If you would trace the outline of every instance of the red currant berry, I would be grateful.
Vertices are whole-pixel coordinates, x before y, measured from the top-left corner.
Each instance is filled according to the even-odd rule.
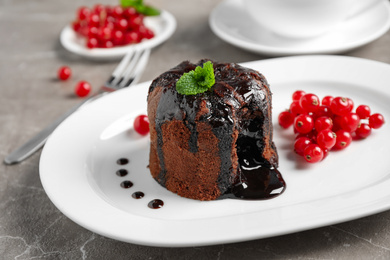
[[[358,114],[358,115],[361,119],[365,119],[369,118],[369,117],[371,113],[370,107],[366,105],[359,105],[356,109],[356,114]]]
[[[313,130],[314,124],[313,118],[311,116],[303,114],[299,115],[294,119],[294,127],[298,133],[304,133],[302,134],[308,133]]]
[[[128,18],[130,18],[132,16],[136,15],[137,12],[136,12],[135,8],[131,7],[128,7],[130,8],[125,8],[127,9],[123,10],[123,15]]]
[[[299,101],[293,101],[290,106],[290,112],[295,116],[301,114],[305,113],[304,112],[302,108],[299,104]]]
[[[58,78],[61,80],[68,80],[66,79],[70,78],[71,74],[71,69],[67,66],[63,66],[59,68],[57,72]]]
[[[96,26],[92,26],[88,28],[87,37],[90,38],[96,38],[98,35],[99,30],[98,29]]]
[[[77,83],[74,92],[75,90],[75,94],[80,97],[84,97],[88,95],[89,94],[91,90],[91,86],[88,82],[84,81],[81,81]]]
[[[111,28],[107,27],[100,27],[98,30],[98,38],[100,41],[109,40],[111,38],[112,30]]]
[[[284,111],[280,113],[278,118],[279,124],[282,127],[286,129],[290,127],[293,124],[294,120],[294,115],[287,111]]]
[[[333,120],[333,125],[332,130],[335,132],[342,129],[341,124],[342,126],[341,120],[342,122],[342,117],[340,116],[335,116],[331,119]]]
[[[75,32],[79,32],[81,28],[81,24],[80,21],[76,21],[72,22],[72,27]]]
[[[124,39],[124,40],[126,44],[137,43],[141,40],[140,39],[139,34],[133,31],[134,32],[126,33]]]
[[[320,116],[322,117],[318,117],[315,121],[314,126],[317,132],[319,132],[326,129],[332,129],[333,125],[333,122],[331,118],[326,116]]]
[[[123,8],[120,6],[114,6],[112,10],[112,16],[113,16],[118,18],[122,16],[123,12]]]
[[[89,26],[99,26],[100,20],[100,16],[97,14],[94,14],[90,15],[88,22]]]
[[[298,137],[294,143],[294,150],[298,155],[303,156],[305,148],[310,144],[312,144],[312,140],[310,138],[306,137]]]
[[[347,98],[349,112],[351,112],[353,110],[354,106],[354,102],[351,100],[353,99]]]
[[[304,157],[306,161],[310,163],[314,163],[318,162],[322,160],[324,156],[324,153],[320,146],[316,144],[311,144],[307,146],[304,151]]]
[[[361,123],[357,129],[356,129],[355,133],[357,138],[362,139],[366,138],[367,137],[371,134],[371,128],[368,124],[364,123]]]
[[[113,30],[112,36],[112,40],[115,45],[122,45],[124,40],[124,36],[123,32],[119,30],[115,30],[114,32]]]
[[[140,115],[135,118],[133,126],[134,126],[134,130],[138,133],[142,135],[145,135],[149,133],[149,121],[147,116],[145,115]]]
[[[325,148],[323,148],[323,154],[324,152],[322,160],[324,160],[329,154],[329,149]]]
[[[330,130],[329,129],[325,129],[320,132],[319,133],[317,136],[317,143],[320,147],[330,149],[335,145],[336,141],[336,134]]]
[[[129,27],[133,28],[134,29],[138,29],[141,24],[142,24],[143,20],[143,16],[141,15],[136,15],[129,18]]]
[[[369,126],[374,129],[377,129],[381,127],[385,122],[383,115],[382,115],[378,113],[374,113],[376,114],[372,114],[369,118]]]
[[[322,99],[321,103],[322,105],[330,107],[329,106],[331,105],[333,98],[332,96],[326,96]]]
[[[314,112],[317,110],[320,105],[320,101],[318,97],[314,94],[309,93],[302,96],[299,102],[301,106],[305,112]]]
[[[96,4],[93,8],[93,12],[100,15],[102,12],[106,12],[104,11],[106,10],[104,5],[100,4]]]
[[[118,19],[115,25],[117,29],[123,31],[127,30],[128,26],[128,22],[127,19],[123,18],[119,18],[121,19]]]
[[[77,12],[77,18],[80,20],[84,20],[88,18],[90,14],[90,9],[84,6],[83,6],[79,8]]]
[[[354,132],[357,128],[360,122],[360,120],[359,116],[355,113],[350,113],[342,117],[340,122],[341,124],[341,128],[346,131],[350,132]]]
[[[344,149],[349,146],[352,141],[352,137],[350,133],[348,131],[342,130],[340,130],[336,132],[336,143],[333,148],[336,149],[340,150]]]
[[[332,117],[333,115],[331,111],[329,106],[323,105],[319,106],[319,107],[315,113],[317,117],[325,116],[328,117]]]
[[[110,48],[114,47],[114,46],[113,42],[109,40],[104,40],[106,41],[102,41],[100,45],[101,48]]]
[[[97,38],[89,38],[86,43],[86,47],[90,49],[97,48],[98,46],[98,42]]]
[[[299,90],[298,90],[294,92],[292,96],[292,100],[294,101],[298,101],[299,103],[299,99],[300,100],[302,96],[306,94],[305,91]]]
[[[351,111],[352,109],[348,100],[348,98],[340,97],[335,97],[332,101],[330,108],[333,114],[341,116],[345,115]]]

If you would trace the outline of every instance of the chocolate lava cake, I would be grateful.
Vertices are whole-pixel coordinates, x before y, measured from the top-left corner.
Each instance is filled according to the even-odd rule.
[[[207,91],[194,95],[184,95],[177,92],[176,84],[183,74],[194,70],[209,60],[201,60],[195,64],[185,61],[156,78],[150,86],[148,97],[148,115],[150,123],[150,155],[149,168],[154,179],[169,190],[181,196],[199,200],[211,200],[223,198],[260,199],[273,197],[283,192],[285,188],[285,183],[277,169],[278,163],[278,156],[273,140],[271,93],[267,81],[263,75],[256,71],[233,63],[220,63],[212,60],[215,79],[215,84]]]

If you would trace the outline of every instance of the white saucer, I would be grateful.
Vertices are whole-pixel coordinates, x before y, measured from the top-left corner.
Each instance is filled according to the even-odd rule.
[[[155,47],[168,39],[174,32],[176,28],[176,21],[173,15],[166,11],[162,11],[159,16],[155,16],[145,17],[144,21],[146,26],[152,29],[156,36],[151,39],[142,41],[141,43],[124,46],[104,49],[103,48],[89,49],[85,47],[84,43],[69,25],[62,30],[60,37],[60,41],[64,48],[71,52],[87,58],[103,60],[108,59],[118,59],[122,57],[133,48],[148,49]]]
[[[241,0],[226,0],[217,6],[212,12],[209,19],[209,23],[212,30],[215,34],[223,40],[237,47],[256,53],[274,56],[310,54],[330,54],[345,52],[357,48],[375,40],[387,32],[390,27],[390,3],[386,0],[384,0],[362,13],[347,20],[334,30],[319,37],[299,40],[281,37],[263,28],[254,21],[246,12]]]

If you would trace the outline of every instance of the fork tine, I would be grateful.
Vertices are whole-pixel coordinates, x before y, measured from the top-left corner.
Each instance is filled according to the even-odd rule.
[[[133,63],[129,65],[125,72],[124,71],[123,80],[119,83],[119,88],[127,87],[131,85],[132,84],[136,83],[143,71],[148,61],[148,60],[150,53],[150,49],[146,49],[142,51],[136,54],[138,54],[139,55],[135,55],[133,60],[132,61]]]
[[[120,79],[120,76],[123,72],[127,66],[128,62],[131,60],[134,55],[135,51],[133,50],[131,50],[123,57],[121,61],[113,72],[111,76],[104,85],[111,87],[116,85]]]

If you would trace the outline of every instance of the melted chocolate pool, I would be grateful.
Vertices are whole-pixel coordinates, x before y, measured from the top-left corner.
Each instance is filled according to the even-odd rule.
[[[136,199],[140,199],[144,197],[144,193],[140,191],[136,191],[138,192],[134,192],[132,195],[133,198]]]
[[[161,208],[164,204],[165,203],[161,200],[159,199],[155,199],[153,200],[148,203],[148,207],[152,209],[157,209]]]

